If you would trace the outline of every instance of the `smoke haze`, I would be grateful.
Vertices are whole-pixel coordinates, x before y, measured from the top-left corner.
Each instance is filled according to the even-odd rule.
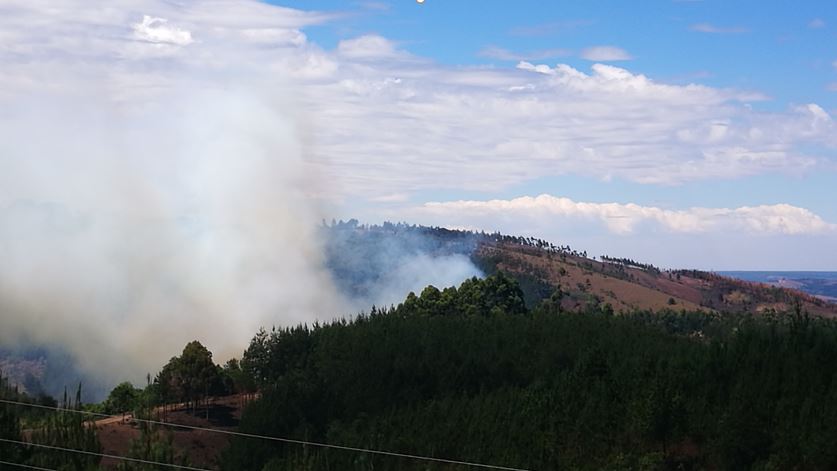
[[[80,377],[99,379],[105,385],[128,379],[141,384],[146,372],[154,373],[189,341],[197,338],[216,354],[216,362],[240,354],[259,327],[283,326],[352,314],[372,303],[392,303],[427,284],[455,284],[476,271],[464,257],[438,259],[415,248],[403,264],[396,260],[408,252],[388,252],[389,276],[363,297],[339,288],[326,266],[325,245],[318,227],[325,212],[320,203],[339,190],[332,181],[324,182],[308,157],[313,134],[294,82],[294,55],[283,51],[308,47],[299,27],[322,20],[316,15],[250,2],[218,2],[176,6],[164,1],[142,3],[155,15],[148,15],[131,2],[120,3],[120,8],[89,10],[83,2],[68,2],[54,11],[39,4],[18,4],[13,22],[0,19],[0,29],[9,46],[0,50],[4,65],[0,78],[0,263],[0,345],[8,357],[34,351],[62,367],[64,384],[71,385]],[[27,41],[22,25],[40,25],[50,32],[48,41]],[[57,374],[48,365],[45,375]]]
[[[0,345],[21,351],[44,346],[52,357],[65,352],[87,377],[141,381],[146,372],[154,372],[191,339],[203,341],[220,359],[239,354],[259,326],[286,325],[339,315],[345,307],[324,268],[315,226],[321,215],[313,195],[319,190],[316,174],[305,162],[305,122],[290,95],[294,83],[253,65],[258,55],[222,38],[236,31],[221,24],[187,25],[217,32],[198,37],[170,20],[137,14],[128,3],[112,10],[90,10],[69,4],[52,15],[24,6],[16,14],[51,29],[56,36],[45,42],[15,43],[4,51],[6,93],[0,95],[0,297]],[[165,4],[148,6],[173,17],[188,16],[210,23],[220,21],[220,15],[207,15],[213,4],[202,3],[189,13]],[[86,22],[99,25],[96,31],[73,30]],[[3,31],[13,39],[17,26],[3,23]],[[241,14],[259,16],[242,5]],[[15,51],[25,56],[28,60],[16,60]]]
[[[476,247],[476,238],[468,235],[446,239],[418,227],[399,224],[385,223],[381,226],[359,226],[355,220],[323,228],[326,259],[326,265],[332,274],[339,289],[350,299],[357,310],[367,310],[372,305],[387,307],[401,302],[410,291],[417,293],[430,284],[440,288],[459,285],[464,279],[484,275],[472,262],[470,257]]]
[[[302,191],[313,177],[303,163],[303,150],[289,105],[268,94],[253,94],[251,88],[246,92],[231,90],[171,94],[167,102],[142,111],[120,109],[102,101],[69,100],[45,107],[19,105],[14,109],[25,110],[4,125],[0,135],[3,144],[1,188],[0,241],[3,262],[0,268],[0,301],[4,315],[0,338],[5,345],[62,345],[87,368],[114,376],[129,371],[138,376],[155,368],[191,338],[201,339],[221,356],[239,353],[259,326],[297,323],[340,312],[340,302],[322,265],[322,256],[315,229],[319,210]]]

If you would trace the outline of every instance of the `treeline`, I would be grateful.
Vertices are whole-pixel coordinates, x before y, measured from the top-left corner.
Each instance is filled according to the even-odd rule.
[[[515,236],[502,234],[498,231],[492,232],[451,229],[434,226],[425,226],[412,224],[385,222],[381,225],[371,224],[362,224],[356,219],[344,220],[332,220],[330,224],[323,220],[321,227],[326,231],[326,235],[330,237],[334,234],[354,234],[359,237],[382,237],[394,235],[410,240],[410,236],[418,236],[432,240],[434,246],[445,246],[456,249],[458,253],[469,255],[478,243],[502,243],[541,249],[549,253],[565,254],[580,257],[587,257],[587,252],[575,250],[568,245],[556,245],[551,242],[534,237]]]
[[[207,413],[211,398],[239,393],[251,394],[256,392],[256,386],[252,377],[243,371],[238,359],[231,359],[222,367],[213,361],[212,353],[198,341],[192,341],[187,344],[180,355],[172,357],[153,378],[149,374],[147,386],[139,389],[127,381],[116,386],[102,403],[87,408],[98,412],[108,414],[133,413],[135,415],[146,415],[150,413],[148,409],[153,408],[164,420],[169,407],[185,408],[194,413],[202,412]]]
[[[566,261],[568,257],[587,257],[587,252],[573,250],[570,246],[558,245],[538,238],[505,235],[498,232],[471,231],[388,222],[378,225],[361,224],[356,219],[322,222],[321,235],[325,243],[325,263],[339,289],[351,297],[361,299],[374,299],[381,286],[381,281],[397,275],[405,262],[418,255],[436,257],[459,255],[469,258],[474,265],[488,274],[496,273],[499,260],[507,264],[517,263],[515,258],[499,256],[499,247],[516,247],[537,255],[559,256]],[[544,280],[547,274],[539,273],[533,265],[510,270],[523,288],[527,305],[533,307],[553,289]]]
[[[459,288],[427,289],[391,310],[377,310],[352,320],[259,332],[244,355],[243,368],[256,379],[263,395],[246,409],[241,422],[242,432],[531,469],[834,469],[837,465],[837,372],[837,327],[833,321],[809,318],[802,313],[758,318],[670,312],[614,316],[600,310],[581,315],[562,312],[558,295],[530,311],[521,304],[522,293],[509,278],[500,276],[468,281]],[[224,470],[340,470],[363,469],[390,470],[467,469],[452,465],[248,439],[235,439],[223,457]]]
[[[603,255],[600,257],[601,261],[629,268],[636,268],[658,276],[661,272],[661,270],[652,264],[637,262],[632,259],[628,258],[611,257],[609,256]]]
[[[80,413],[81,409],[81,386],[77,390],[74,397],[65,392],[61,403],[44,396],[33,398],[21,392],[0,372],[0,399],[37,406],[42,408],[0,402],[0,459],[32,469],[55,469],[61,471],[93,471],[98,469],[99,457],[93,455],[63,451],[58,448],[72,449],[90,453],[100,453],[101,449],[94,426]],[[0,469],[13,469],[8,466],[0,464]],[[42,407],[55,408],[57,410],[49,410]]]
[[[62,401],[58,402],[48,396],[31,397],[20,391],[0,371],[0,399],[22,403],[18,405],[0,402],[0,459],[36,469],[56,469],[62,471],[92,471],[100,469],[100,455],[102,449],[97,435],[96,420],[108,415],[131,414],[139,430],[139,436],[127,444],[127,458],[164,464],[152,466],[135,461],[121,461],[117,467],[117,471],[141,471],[163,469],[173,469],[171,465],[188,466],[188,457],[176,450],[170,429],[144,420],[165,421],[170,407],[185,408],[197,415],[209,414],[210,401],[215,397],[238,393],[250,394],[256,391],[255,383],[250,375],[244,373],[237,360],[232,359],[222,367],[214,363],[211,352],[198,342],[194,341],[186,345],[181,354],[172,358],[155,377],[149,375],[145,387],[139,388],[128,382],[117,385],[103,402],[96,404],[81,404],[81,385],[77,390],[74,398],[65,393]],[[79,450],[89,454],[57,450],[56,448]],[[6,469],[5,465],[0,464],[0,469]]]

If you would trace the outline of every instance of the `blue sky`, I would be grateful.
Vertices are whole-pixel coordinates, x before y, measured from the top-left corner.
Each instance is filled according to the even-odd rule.
[[[20,0],[9,0],[0,28],[0,94],[3,153],[0,163],[17,171],[0,175],[0,208],[21,208],[20,201],[57,205],[92,219],[126,197],[120,193],[93,204],[83,191],[110,194],[93,172],[77,172],[110,162],[96,153],[74,151],[71,169],[56,165],[44,148],[77,149],[82,141],[135,157],[133,186],[163,197],[179,221],[193,221],[196,227],[214,227],[201,212],[205,184],[194,175],[219,176],[214,162],[192,161],[191,150],[203,147],[206,121],[233,120],[218,131],[261,129],[274,121],[291,125],[276,149],[261,149],[261,141],[233,140],[229,158],[266,151],[273,159],[247,164],[257,176],[272,175],[283,185],[276,210],[303,211],[308,219],[355,218],[371,223],[393,220],[536,236],[599,254],[627,256],[669,267],[729,269],[834,270],[837,264],[837,69],[837,3],[765,1],[577,1],[573,2],[413,0],[199,1],[177,4],[161,0],[127,0],[107,10],[86,9],[79,0],[52,9]],[[76,179],[64,185],[43,185],[44,172]],[[31,135],[55,128],[49,141]],[[180,116],[195,105],[204,112],[195,116]]]
[[[521,53],[566,49],[572,52],[600,44],[620,46],[632,55],[630,68],[661,80],[680,82],[696,81],[713,86],[750,88],[767,94],[775,99],[761,106],[783,107],[786,103],[816,102],[829,109],[837,108],[837,95],[825,89],[837,79],[832,63],[837,41],[837,3],[820,1],[785,2],[779,1],[693,1],[651,0],[646,2],[602,1],[569,2],[526,0],[513,1],[488,0],[480,2],[429,0],[420,5],[410,0],[358,2],[309,0],[298,2],[275,2],[293,7],[346,13],[342,20],[306,30],[311,39],[327,47],[334,47],[341,39],[372,33],[376,33],[398,42],[404,49],[445,64],[494,64],[500,66],[509,62],[485,57],[479,53],[490,45]],[[550,63],[559,61],[583,68],[586,61],[571,55],[548,57]],[[701,26],[716,28],[718,32],[700,32]]]
[[[304,30],[311,40],[327,48],[336,48],[342,40],[370,34],[383,36],[415,56],[449,67],[513,68],[521,60],[539,64],[566,64],[585,72],[594,62],[608,62],[659,82],[684,85],[694,83],[720,89],[734,89],[762,96],[745,104],[755,111],[782,113],[796,106],[814,103],[833,115],[837,109],[837,69],[837,6],[834,2],[720,1],[659,1],[637,2],[607,1],[584,2],[494,1],[473,2],[428,0],[422,5],[407,0],[358,2],[319,1],[283,2],[287,6],[341,13],[339,19]],[[451,188],[429,188],[410,195],[411,202],[463,200],[511,199],[542,194],[558,195],[585,202],[627,202],[675,210],[692,207],[734,208],[744,206],[787,204],[809,209],[827,221],[837,221],[835,148],[815,142],[799,142],[798,150],[822,160],[817,170],[796,171],[792,167],[721,178],[705,178],[673,184],[644,184],[617,176],[604,180],[591,175],[565,174],[532,178],[486,191]],[[763,239],[738,241],[740,261],[735,260],[736,250],[728,250],[714,262],[683,256],[680,263],[710,266],[765,268],[777,267],[802,268],[815,265],[822,270],[834,266],[835,258],[818,259],[816,253],[829,250],[834,237],[826,236],[812,251],[810,242],[791,236],[776,236]],[[615,237],[593,231],[573,235],[577,241],[598,239],[597,248],[617,247],[630,254],[633,246],[653,259],[652,249],[627,244],[625,235]],[[599,61],[584,59],[584,50],[597,46],[613,46],[629,56],[628,60]],[[671,235],[654,234],[652,246],[681,244]],[[690,240],[689,244],[717,246],[716,239],[707,234]],[[767,247],[784,249],[787,256],[765,261]],[[373,204],[366,214],[374,220],[378,210]],[[664,261],[677,265],[676,251]],[[551,232],[549,228],[535,225],[529,230]],[[515,231],[512,222],[501,229]],[[806,260],[793,259],[795,253]]]

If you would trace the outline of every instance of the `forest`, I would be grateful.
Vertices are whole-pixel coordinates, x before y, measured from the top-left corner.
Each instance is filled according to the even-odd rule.
[[[142,388],[119,385],[106,402],[86,409],[112,412],[183,401],[197,408],[207,397],[240,391],[259,392],[242,413],[239,432],[530,470],[577,469],[834,469],[837,465],[837,338],[837,322],[807,315],[804,311],[758,316],[679,311],[643,312],[619,315],[597,308],[581,313],[562,310],[560,289],[530,310],[516,281],[501,273],[440,290],[430,286],[391,308],[374,308],[351,319],[257,332],[240,360],[216,366],[209,351],[197,342],[191,343]],[[223,452],[219,465],[223,470],[466,470],[469,466],[278,442],[237,436]],[[73,414],[48,414],[0,402],[0,438],[63,446],[76,449],[97,450],[95,433]],[[0,441],[3,459],[65,470],[97,469],[94,461]],[[186,463],[166,439],[166,427],[145,427],[130,455],[175,463]],[[4,382],[2,398],[27,399]],[[161,469],[125,464],[120,469]],[[66,407],[81,407],[66,399]]]

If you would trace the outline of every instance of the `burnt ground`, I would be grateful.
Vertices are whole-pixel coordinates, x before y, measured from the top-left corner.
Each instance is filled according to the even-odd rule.
[[[241,394],[227,397],[216,398],[212,400],[207,412],[207,408],[202,407],[193,411],[183,405],[172,410],[168,410],[162,420],[174,424],[228,431],[235,431],[238,426],[245,400]],[[175,450],[179,456],[186,455],[189,466],[212,469],[217,469],[221,452],[229,443],[231,436],[208,430],[193,430],[176,427],[164,427],[164,433],[171,433]],[[140,436],[140,426],[129,417],[124,420],[97,425],[98,434],[102,447],[102,453],[125,456],[129,453],[131,441]],[[120,460],[105,458],[101,463],[105,469],[115,469]]]

